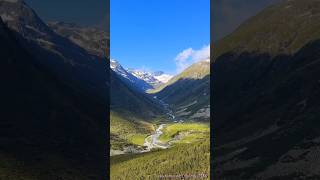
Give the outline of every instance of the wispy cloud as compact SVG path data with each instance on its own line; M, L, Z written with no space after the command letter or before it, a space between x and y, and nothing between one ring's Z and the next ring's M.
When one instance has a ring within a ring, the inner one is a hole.
M195 50L193 48L189 48L184 50L177 55L175 59L177 70L178 73L182 71L188 67L192 64L199 61L206 60L210 58L210 44L202 47L201 49Z

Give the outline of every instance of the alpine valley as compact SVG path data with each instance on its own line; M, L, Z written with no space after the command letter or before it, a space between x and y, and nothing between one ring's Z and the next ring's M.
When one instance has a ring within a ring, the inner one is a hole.
M41 180L61 179L74 180L104 179L107 174L107 134L110 130L110 180L120 180L157 179L163 174L201 174L205 179L209 179L210 159L209 125L210 109L209 101L210 97L210 64L208 59L196 63L173 77L162 72L147 72L123 67L118 61L109 60L109 33L97 27L86 27L71 23L54 21L44 22L28 4L22 0L0 0L0 17L1 77L2 87L0 91L1 100L0 137L0 179ZM110 123L110 129L106 129L108 123ZM110 122L106 122L109 114Z
M160 174L203 174L203 179L209 179L210 159L210 130L209 126L210 108L209 104L210 94L209 70L210 66L209 60L204 60L194 64L181 73L173 77L162 72L148 72L125 68L117 61L111 60L111 86L110 139L111 147L110 154L111 158L110 165L111 179L133 179L137 177L144 179L159 179Z

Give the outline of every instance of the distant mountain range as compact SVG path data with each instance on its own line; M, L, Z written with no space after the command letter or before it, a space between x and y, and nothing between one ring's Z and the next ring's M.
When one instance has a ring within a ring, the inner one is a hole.
M147 72L142 70L132 69L127 69L128 72L132 74L138 78L143 80L149 84L152 85L153 88L157 87L162 84L167 82L174 76L166 74L165 73L161 71L153 72Z
M113 59L110 60L110 65L111 69L119 75L127 84L128 85L133 87L144 92L150 89L153 89L168 81L172 76L159 71L153 73L151 72L141 71L143 70L129 69L131 68L126 69L117 61Z

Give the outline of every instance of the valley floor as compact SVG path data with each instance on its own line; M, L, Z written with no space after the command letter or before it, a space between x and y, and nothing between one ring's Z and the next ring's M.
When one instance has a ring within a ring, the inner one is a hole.
M201 123L167 123L153 124L155 130L150 134L145 136L144 142L143 144L139 143L127 146L119 150L112 149L113 153L111 157L111 179L124 179L128 180L140 177L143 179L158 179L162 176L173 176L177 177L188 174L196 177L199 179L209 179L210 153L210 145L209 124Z

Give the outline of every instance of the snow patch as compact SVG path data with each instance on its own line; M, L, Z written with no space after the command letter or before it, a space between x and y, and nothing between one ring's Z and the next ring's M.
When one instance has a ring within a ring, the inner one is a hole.
M43 36L47 35L46 34L46 33L40 31L34 27L29 25L26 25L25 27Z
M11 16L7 14L2 14L1 17L3 21L14 21L14 18Z
M167 83L173 76L168 74L161 74L163 75L155 76L154 77L154 78L163 83Z

